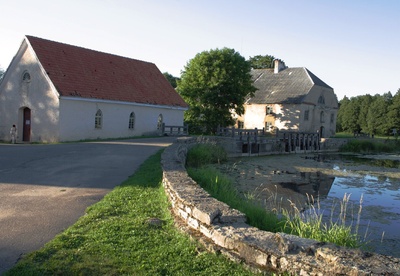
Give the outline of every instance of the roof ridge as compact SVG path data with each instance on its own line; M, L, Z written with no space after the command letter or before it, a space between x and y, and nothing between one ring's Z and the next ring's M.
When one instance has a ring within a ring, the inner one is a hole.
M54 85L54 90L62 97L92 98L105 100L131 102L167 106L179 106L187 108L187 104L171 85L159 69L154 63L135 59L99 51L69 44L27 35L24 40L31 47L37 58L38 62L42 65L44 73Z
M150 62L142 60L129 57L115 54L110 53L102 51L84 47L71 44L57 41L48 39L45 39L40 37L29 35L25 35L25 37L29 39L30 38L37 39L48 42L53 43L64 45L66 46L79 48L84 50L91 51L106 55L122 58L133 60L145 63L154 64L153 62Z
M308 69L305 66L304 68L307 74L313 83L315 85L324 86L328 88L333 89L332 87L327 84L318 77Z

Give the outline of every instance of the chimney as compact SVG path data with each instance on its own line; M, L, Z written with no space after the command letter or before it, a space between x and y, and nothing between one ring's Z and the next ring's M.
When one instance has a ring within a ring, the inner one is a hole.
M275 59L274 62L274 74L276 74L283 70L283 69L287 68L285 64L282 60L278 59Z

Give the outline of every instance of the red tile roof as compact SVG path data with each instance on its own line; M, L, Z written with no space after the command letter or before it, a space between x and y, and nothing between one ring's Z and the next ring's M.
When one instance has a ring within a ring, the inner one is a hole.
M91 98L106 100L132 102L136 103L182 107L186 108L188 106L166 79L156 66L155 64L133 59L92 50L84 48L47 40L31 36L25 36L35 52L41 64L61 96Z

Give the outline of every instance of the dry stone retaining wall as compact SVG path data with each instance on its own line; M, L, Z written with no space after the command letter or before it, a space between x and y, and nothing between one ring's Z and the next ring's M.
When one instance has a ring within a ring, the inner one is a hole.
M400 275L400 259L392 257L350 249L282 233L273 233L260 230L247 224L245 215L212 197L188 176L185 168L186 154L191 145L198 141L194 138L179 138L176 143L167 148L162 155L163 185L172 205L172 209L177 219L184 222L194 235L211 245L215 248L233 259L245 262L249 266L262 271L289 272L295 275Z

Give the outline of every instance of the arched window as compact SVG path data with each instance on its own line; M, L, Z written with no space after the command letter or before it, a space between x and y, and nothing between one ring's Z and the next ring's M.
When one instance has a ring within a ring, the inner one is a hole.
M320 116L320 122L323 123L325 122L324 113L324 111L321 111Z
M160 113L158 117L157 128L158 130L161 129L163 122L163 115L161 114Z
M318 103L321 104L325 104L325 100L323 96L321 95L318 100Z
M131 112L129 118L129 129L132 129L133 130L135 126L135 113L133 112Z
M97 129L101 129L102 127L102 111L99 109L98 109L95 115L95 128Z
M334 122L334 113L331 113L330 122L332 125Z
M24 71L24 73L22 75L22 81L25 82L30 82L31 78L31 77L28 71Z

